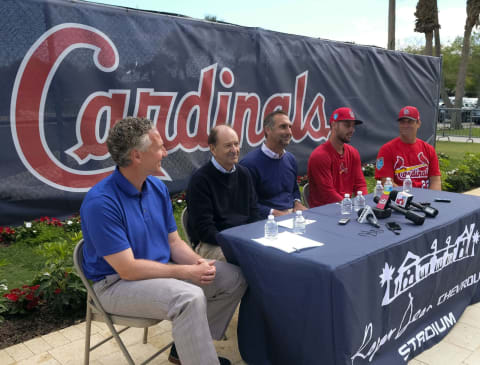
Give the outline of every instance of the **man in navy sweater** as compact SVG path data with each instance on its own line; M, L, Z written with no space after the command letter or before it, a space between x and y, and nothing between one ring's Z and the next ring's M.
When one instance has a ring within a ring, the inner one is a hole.
M237 165L240 147L237 134L230 126L220 125L213 128L209 135L208 142L212 156L210 160L193 174L188 185L186 197L189 217L187 225L187 229L196 252L207 258L225 261L221 248L217 242L216 236L218 232L228 228L256 221L260 219L256 202L257 198L249 172L245 167Z
M277 216L284 215L297 210L305 210L306 208L301 202L299 188L297 182L297 165L294 155L285 150L292 138L291 126L292 124L285 112L277 110L269 114L265 119L263 125L265 140L261 147L248 153L241 161L240 164L248 168L253 180L258 199L258 207L261 215L264 219L270 214Z

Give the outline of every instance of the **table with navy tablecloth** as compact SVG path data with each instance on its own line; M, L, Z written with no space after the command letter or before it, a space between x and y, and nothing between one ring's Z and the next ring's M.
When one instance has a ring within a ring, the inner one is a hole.
M347 225L341 227L337 222L341 218L339 204L332 204L307 210L304 214L305 218L316 221L306 227L305 237L324 244L320 247L308 248L290 253L259 244L252 239L263 237L265 220L221 231L218 238L227 260L241 267L249 286L240 306L238 338L241 355L248 364L350 364L405 364L420 353L441 340L455 324L467 306L480 300L480 257L479 250L480 198L462 194L414 189L414 201L429 202L440 211L436 218L427 218L422 226L413 225L399 213L380 221L381 229L358 223L353 217ZM398 236L385 228L385 222L398 222L402 228ZM434 198L450 199L451 203L434 203ZM367 195L367 204L373 206L372 195ZM291 219L293 214L277 220ZM290 230L280 226L279 232Z

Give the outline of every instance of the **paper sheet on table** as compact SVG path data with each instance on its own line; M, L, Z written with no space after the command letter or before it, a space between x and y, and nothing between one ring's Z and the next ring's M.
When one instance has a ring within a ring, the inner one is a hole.
M293 218L285 220L281 221L278 221L278 225L286 228L293 229ZM307 219L305 221L305 225L307 225L316 222L315 220Z
M306 248L315 247L319 247L324 245L323 243L312 240L303 236L291 233L292 232L284 231L286 232L279 233L276 239L269 239L264 237L258 238L253 240L265 246L273 247L288 253L294 252Z

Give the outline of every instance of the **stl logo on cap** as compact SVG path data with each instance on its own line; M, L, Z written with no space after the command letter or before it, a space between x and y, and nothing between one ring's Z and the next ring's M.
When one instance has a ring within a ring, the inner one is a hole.
M351 109L347 107L342 107L333 111L333 112L330 117L330 122L337 121L354 121L356 125L363 123L362 121L355 118L355 115Z
M412 106L405 106L400 110L399 115L397 120L405 119L418 120L420 117L419 113L417 108Z

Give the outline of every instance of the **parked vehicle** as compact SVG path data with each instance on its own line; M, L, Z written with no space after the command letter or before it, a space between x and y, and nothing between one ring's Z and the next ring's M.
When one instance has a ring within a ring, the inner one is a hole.
M476 124L480 124L480 109L473 109L471 112L471 121Z

